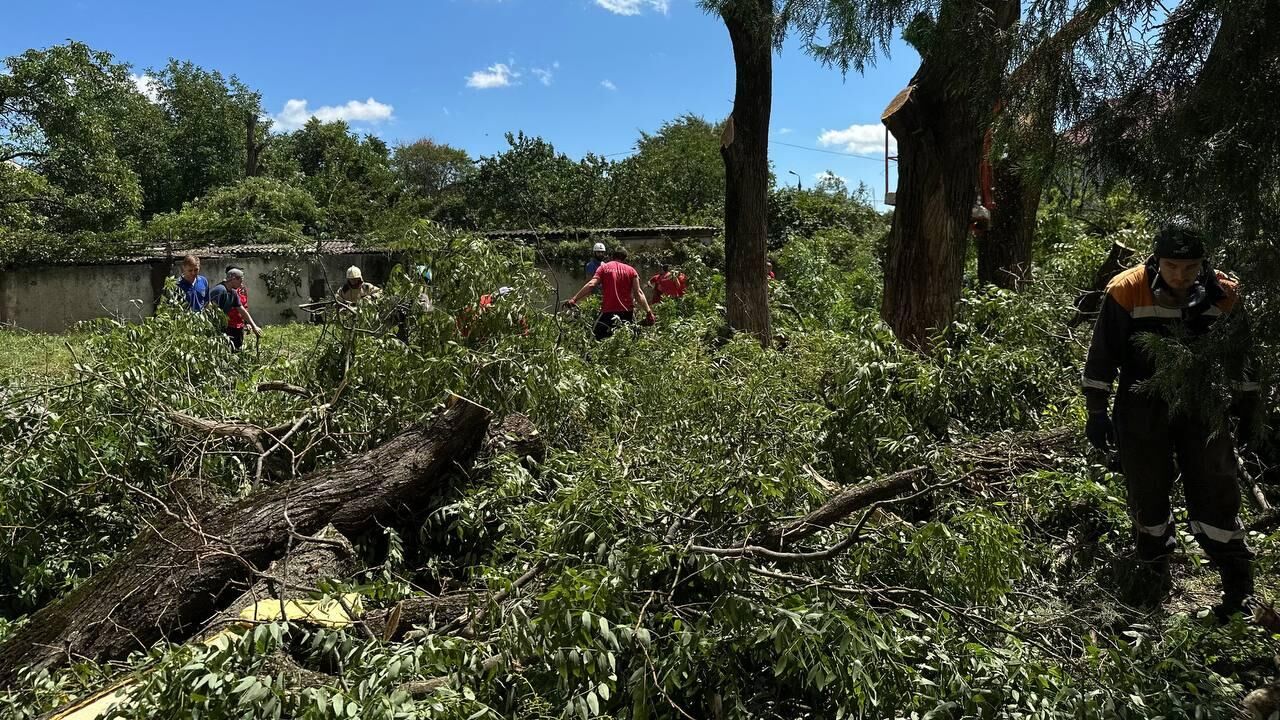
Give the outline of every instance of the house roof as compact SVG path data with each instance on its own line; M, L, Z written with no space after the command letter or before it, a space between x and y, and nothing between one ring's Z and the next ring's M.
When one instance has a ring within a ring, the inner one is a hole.
M486 237L494 239L505 238L557 240L602 237L631 238L642 237L693 237L697 238L712 237L721 234L721 228L713 226L698 226L665 225L661 226L601 228L576 228L543 230L531 229L521 229L490 231L481 233Z
M119 255L87 258L69 257L63 260L42 262L39 265L104 265L172 262L186 255L194 255L202 259L315 255L383 254L394 252L393 248L365 245L349 240L323 240L305 244L239 244L217 247L171 247L160 245L139 248ZM665 225L648 227L599 228L577 228L546 230L524 229L486 231L478 234L490 240L504 239L531 242L613 237L621 239L651 237L682 238L712 238L722 233L721 228L710 226L689 226Z

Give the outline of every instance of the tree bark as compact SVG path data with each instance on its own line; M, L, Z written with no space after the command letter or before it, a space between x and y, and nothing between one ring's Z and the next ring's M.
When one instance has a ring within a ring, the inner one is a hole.
M920 68L909 85L886 110L882 120L898 141L899 171L895 210L890 235L881 314L900 340L916 349L928 348L932 336L950 325L961 290L970 216L976 194L984 135L991 122L1011 44L1002 35L1020 15L1019 0L952 1L944 4Z
M260 154L264 144L258 141L258 118L256 113L249 111L246 115L246 145L245 174L246 178L258 176Z
M161 640L183 641L201 628L237 591L257 578L258 571L282 555L295 535L313 535L328 523L344 534L364 529L402 504L414 504L422 495L440 488L449 474L470 462L481 443L490 414L479 406L457 399L426 428L406 431L380 447L285 485L261 492L228 506L187 518L170 513L142 534L124 554L68 595L37 612L29 622L0 645L0 687L12 686L22 668L44 669L82 658L101 660L117 658Z
M323 580L345 579L357 570L356 554L351 542L329 524L312 538L298 540L293 551L270 563L264 575L228 606L222 609L208 626L205 632L214 631L240 620L240 613L264 600L281 600L306 599L311 595L310 590Z
M752 333L766 346L771 342L771 325L768 302L767 237L767 199L769 187L768 138L772 96L772 59L774 20L772 0L738 0L726 4L721 12L733 46L736 74L734 108L723 133L721 151L726 171L725 222L725 271L727 319L732 329Z
M1017 291L1032 279L1033 241L1036 219L1041 200L1046 168L1052 164L1052 144L1055 138L1053 122L1057 109L1056 73L1060 72L1062 59L1109 14L1123 5L1124 0L1090 0L1056 32L1039 43L1010 74L1004 86L1002 105L1019 115L1011 124L999 159L993 159L995 208L990 229L977 237L979 282ZM1046 153L1046 158L1033 159L1036 148ZM1015 98L1024 98L1023 103L1010 102Z
M979 282L1016 291L1031 280L1033 260L1033 239L1042 192L1042 180L1039 174L1017 165L1014 157L1008 157L994 163L994 189L995 207L990 228L977 238Z

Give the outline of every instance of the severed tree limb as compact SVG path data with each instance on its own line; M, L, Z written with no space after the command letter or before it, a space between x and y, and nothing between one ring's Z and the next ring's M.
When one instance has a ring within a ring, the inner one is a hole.
M399 641L416 626L433 624L445 618L454 618L471 606L474 600L471 592L461 592L438 596L422 596L407 598L391 607L369 611L363 619L374 635L385 641Z
M336 687L340 681L338 677L304 667L300 665L284 652L276 652L267 658L259 674L274 675L284 675L288 686L295 689L307 688Z
M899 502L907 502L948 487L964 482L970 476L966 476L955 480L928 486L911 495L881 499L869 504L856 525L840 542L818 551L797 553L793 552L782 552L755 545L747 545L737 548L721 548L691 545L690 550L716 555L722 557L755 557L784 562L799 562L825 560L837 555L863 539L862 531L870 517L884 505Z
M176 410L168 410L165 415L175 424L187 430L212 436L243 439L251 443L261 451L266 440L287 432L293 425L293 421L276 426L265 428L246 423L219 421L196 417Z
M898 496L934 477L934 471L926 467L918 467L898 472L877 481L850 486L807 515L791 523L766 529L739 546L724 548L693 545L691 550L727 557L755 556L780 561L821 560L832 556L854 544L871 513L887 503L914 499L943 488L965 482L1007 478L1029 470L1051 467L1053 458L1077 442L1077 434L1070 427L1030 433L997 435L986 442L958 445L951 450L953 459L972 469L961 478L920 488L915 494L902 498ZM819 551L802 553L784 552L788 546L836 524L864 507L867 511L852 533L836 545Z
M241 611L272 599L280 601L280 617L284 617L284 601L308 597L312 586L320 580L345 576L355 568L355 554L350 542L330 525L321 530L318 537L308 539L298 551L271 563L261 579L206 626L199 636L207 642L227 627L257 621L256 617L246 620L240 616ZM97 717L101 717L130 698L139 679L150 671L144 671L138 675L128 676L66 705L48 715L49 720L79 717L85 708L92 706ZM285 673L293 687L318 687L336 683L336 678L300 666L281 651L268 659L267 666L272 674Z
M301 478L287 486L263 490L233 504L184 517L160 517L118 558L72 592L42 609L0 645L0 687L12 687L21 668L45 669L80 659L116 659L161 640L181 642L199 630L228 601L227 590L257 577L259 570L285 553L293 532L310 536L330 524L343 533L363 530L405 504L419 504L421 496L438 489L457 468L465 468L474 458L489 421L489 412L473 404L456 399L426 427L409 430L377 448Z
M855 511L879 501L891 498L910 489L917 483L926 481L931 475L931 471L923 467L917 467L895 473L878 481L851 486L802 518L787 525L767 529L747 544L780 552L786 546L830 527Z
M331 525L327 525L315 536L294 535L294 540L300 540L300 546L292 552L270 563L259 579L238 598L224 608L206 628L206 632L222 625L239 622L241 612L265 600L273 599L281 601L306 598L313 594L310 590L321 581L346 577L357 569L356 554L351 542Z

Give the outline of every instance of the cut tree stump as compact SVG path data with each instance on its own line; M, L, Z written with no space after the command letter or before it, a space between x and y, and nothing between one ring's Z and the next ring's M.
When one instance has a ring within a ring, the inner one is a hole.
M84 659L112 660L160 641L182 642L197 632L241 589L260 578L261 570L283 555L294 534L313 535L329 524L344 534L364 530L402 504L418 504L418 498L441 487L451 473L473 461L488 426L489 411L456 397L427 427L409 430L379 447L335 465L221 508L185 517L172 513L155 520L122 555L71 593L43 608L0 646L0 687L13 687L22 668L44 669Z
M209 626L208 631L216 631L229 624L241 622L241 612L264 600L290 600L305 599L313 596L312 589L322 580L344 580L358 569L356 554L350 540L331 525L327 525L312 538L301 539L295 538L294 548L284 556L270 563L263 576L234 601L219 612Z

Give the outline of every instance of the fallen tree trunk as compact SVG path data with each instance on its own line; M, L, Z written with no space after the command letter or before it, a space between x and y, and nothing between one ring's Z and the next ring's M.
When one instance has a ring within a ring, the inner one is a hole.
M270 564L259 580L247 589L242 595L221 611L209 625L208 630L216 630L225 625L239 622L242 611L257 606L260 601L273 600L283 601L307 598L314 594L313 589L321 580L343 580L357 570L356 554L351 542L331 525L327 525L315 537L295 537L295 548Z
M481 407L456 398L428 427L407 431L378 448L285 485L266 490L225 507L185 517L170 513L141 535L126 552L71 593L41 610L0 646L0 687L12 687L21 669L31 667L38 670L81 659L104 660L118 658L161 640L183 641L203 627L236 590L260 576L260 570L282 555L293 537L313 534L328 524L345 533L363 530L396 507L440 486L451 472L473 460L486 430L490 414Z
M256 583L212 621L202 633L202 641L208 643L226 632L229 626L244 625L247 619L239 617L241 612L264 601L271 606L280 608L279 618L287 616L283 606L286 601L304 599L310 594L307 590L323 579L342 578L355 569L355 553L350 541L331 526L327 526L315 537L305 539L298 549L271 563L265 574L270 576ZM147 675L145 671L137 675L127 675L108 686L78 699L47 715L45 720L91 720L104 717L131 698L140 679ZM299 666L281 651L271 661L272 671L286 673L293 686L313 687L336 683L337 678ZM249 621L257 621L256 613L250 613Z

